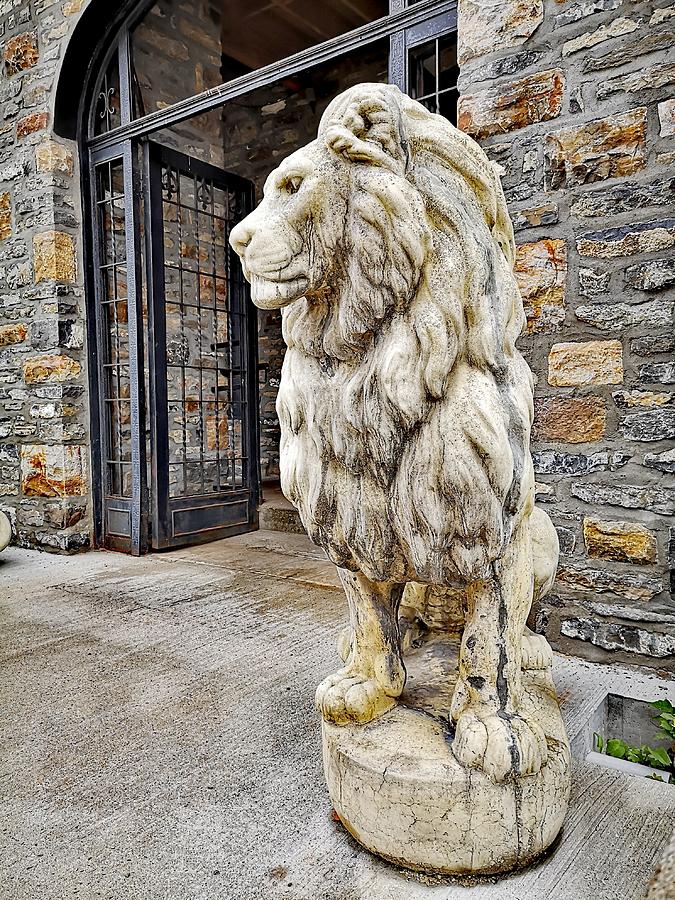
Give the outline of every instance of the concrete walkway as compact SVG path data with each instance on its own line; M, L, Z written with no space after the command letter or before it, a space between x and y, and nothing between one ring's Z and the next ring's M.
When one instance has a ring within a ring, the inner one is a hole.
M0 557L0 700L4 720L0 736L0 897L15 900L123 900L247 900L419 900L629 900L642 898L675 824L675 789L575 761L572 805L556 852L536 867L502 880L465 885L446 879L428 879L390 867L362 850L332 818L321 767L319 721L312 704L317 682L338 665L334 643L347 609L333 569L304 536L261 532L199 548L136 559L101 551L68 558L8 548ZM608 690L651 699L665 695L669 688L652 675L626 669L606 668L558 657L555 674L571 739L579 745L591 715Z

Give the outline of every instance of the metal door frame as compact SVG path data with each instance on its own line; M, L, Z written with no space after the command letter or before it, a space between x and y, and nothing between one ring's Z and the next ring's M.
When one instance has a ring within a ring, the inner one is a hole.
M154 550L203 542L251 530L257 527L260 489L257 363L257 329L252 327L255 315L247 284L240 296L235 296L231 280L228 276L228 315L235 298L241 309L242 389L245 393L246 407L245 424L242 428L242 447L246 462L245 485L241 489L171 498L169 484L169 448L164 262L163 202L161 177L163 164L168 164L181 171L193 171L212 181L241 191L246 213L252 210L254 203L254 186L244 179L157 143L147 141L144 146L145 224L147 281L148 289L148 344L150 391L151 474L153 486L151 493L151 544ZM212 507L224 508L233 519L243 506L247 506L245 521L210 526L176 535L174 527L175 513ZM228 247L228 274L239 269L240 263L233 250ZM202 502L207 497L212 503Z

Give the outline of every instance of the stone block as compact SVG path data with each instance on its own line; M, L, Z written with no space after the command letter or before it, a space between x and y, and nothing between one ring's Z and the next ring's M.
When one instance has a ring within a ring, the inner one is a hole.
M548 355L548 382L553 386L571 386L617 384L622 383L623 378L622 346L619 340L598 341L584 342L566 342L553 345Z
M571 4L554 18L554 24L556 28L560 28L564 26L578 21L595 14L613 10L620 6L622 0L581 0Z
M606 415L606 407L603 399L598 397L555 397L557 398L535 398L535 417L533 425L533 439L537 441L549 441L565 443L583 443L601 440L605 435Z
M62 497L78 495L84 495L88 492L87 469L87 447L78 445L56 446L32 445L22 445L20 454L21 476L21 491L26 496Z
M615 258L642 253L652 253L670 249L675 246L675 218L665 220L623 225L601 231L584 233L577 240L577 248L580 255L585 257L606 258Z
M647 602L663 590L663 581L657 576L626 572L614 572L604 568L598 569L578 564L568 563L559 567L556 579L556 584L563 585L571 590L586 593L610 592L630 600Z
M86 514L86 505L80 501L72 500L68 499L46 504L44 508L44 513L45 523L59 529L65 529L73 526L82 520Z
M32 32L26 32L10 38L5 44L3 54L4 67L6 76L12 76L36 65L39 58L39 54L36 34Z
M570 486L570 492L572 496L592 505L607 505L633 509L646 509L664 515L673 515L675 511L675 488L657 485L611 484L597 483L572 482Z
M543 21L543 0L505 0L496 5L483 3L478 0L459 0L458 21L458 58L461 65L474 58L497 51L502 51L522 44L530 37Z
M660 471L671 474L675 472L675 448L659 453L646 453L643 459L644 465L650 468L654 468Z
M667 335L650 336L652 335L632 339L630 343L631 352L637 355L645 357L649 357L660 354L671 353L675 351L675 336Z
M585 192L572 201L570 208L572 214L578 218L614 216L619 213L642 209L646 207L658 205L672 205L675 201L675 181L672 177L643 183L633 182L624 182L612 187L605 187Z
M44 354L39 356L32 357L26 360L23 365L23 376L26 384L31 384L45 382L63 382L77 377L81 371L81 366L79 362L65 355L53 354Z
M638 374L641 380L652 383L671 384L675 384L675 362L668 361L664 362L645 364L639 367Z
M44 130L47 126L48 122L48 112L36 112L24 117L17 122L16 130L18 140L38 131Z
M26 323L14 323L0 326L0 347L12 344L22 343L27 338L28 329Z
M460 97L458 105L458 128L479 139L507 132L552 119L560 115L564 90L564 78L561 71L553 69L518 79L505 84Z
M611 275L611 273L584 268L580 268L578 273L579 283L579 293L583 296L590 298L594 298L608 292Z
M635 60L640 56L653 53L660 50L670 50L675 44L675 32L661 31L649 31L643 36L630 42L629 54L626 46L620 46L604 54L585 57L582 67L582 72L587 73L601 71L611 68L624 65L628 58Z
M627 112L556 131L546 137L545 159L551 188L591 183L608 178L631 175L645 166L647 156L646 141L647 107L640 107Z
M512 219L514 227L517 230L535 227L546 226L557 223L559 217L558 212L558 208L556 204L547 202L536 206L512 212Z
M639 28L639 23L626 17L617 17L611 19L608 23L591 29L565 42L562 48L562 56L568 56L581 50L588 49L608 40L614 38L631 33Z
M525 69L538 65L545 55L541 50L524 50L501 59L491 60L471 70L470 79L473 84L483 81L490 81L507 76L512 76Z
M626 284L639 290L650 291L657 291L669 287L675 283L675 257L670 258L653 260L628 267L625 272L625 280Z
M619 428L622 435L629 440L640 441L652 441L671 440L675 439L675 407L667 406L660 408L654 409L624 416L620 421Z
M56 174L72 175L73 171L73 154L68 148L52 140L46 140L38 145L35 152L36 156L36 167L39 172L51 173Z
M603 100L617 93L629 93L634 94L653 90L669 84L675 81L675 63L660 63L653 66L639 69L638 71L608 79L597 86L596 95L598 100Z
M628 391L616 391L611 394L618 407L623 408L660 407L671 403L675 395L670 393L636 390Z
M561 634L567 637L589 642L602 649L609 651L622 651L657 658L664 658L675 654L675 636L645 630L632 625L609 623L599 623L589 618L574 617L561 620Z
M594 558L641 564L655 563L657 559L657 542L655 534L644 526L637 523L625 521L603 521L585 516L583 523L583 533L587 552L590 557Z
M11 236L12 232L11 197L9 192L0 192L0 241L5 240Z
M52 280L73 284L76 280L76 258L74 241L71 235L57 231L47 231L35 235L33 239L33 246L35 277L36 282Z
M573 476L584 475L597 471L614 471L624 466L632 458L630 453L618 451L599 451L590 455L565 453L553 450L545 450L532 452L535 475L556 475Z
M558 330L565 318L565 293L567 270L567 251L565 241L557 239L545 239L532 243L521 244L517 248L514 269L526 312L528 333L548 333Z
M79 13L85 0L66 0L62 8L64 16L68 17Z
M658 103L658 113L660 125L660 134L662 137L675 135L675 98Z
M673 320L673 314L675 310L675 303L666 303L655 300L639 304L629 304L619 303L603 305L595 304L577 307L574 312L577 319L604 331L623 331L633 328L650 328L671 327Z

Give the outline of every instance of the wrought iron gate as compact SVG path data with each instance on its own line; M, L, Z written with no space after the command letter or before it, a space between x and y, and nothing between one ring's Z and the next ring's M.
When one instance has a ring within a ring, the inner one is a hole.
M229 230L253 209L254 189L250 182L158 145L147 144L147 169L146 245L149 262L150 408L152 459L151 522L152 547L159 548L212 539L255 527L257 521L258 465L255 316L238 259L229 246Z
M238 259L229 246L229 230L252 209L254 195L251 183L149 141L143 145L144 160L142 175L132 148L120 157L94 161L94 204L99 231L96 243L100 432L102 469L102 541L105 546L137 553L209 540L256 528L259 487L255 317ZM140 259L145 256L145 280Z

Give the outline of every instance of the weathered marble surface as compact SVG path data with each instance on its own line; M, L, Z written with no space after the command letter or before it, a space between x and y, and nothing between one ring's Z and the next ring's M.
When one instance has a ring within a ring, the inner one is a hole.
M453 737L449 717L459 640L434 634L406 655L407 682L396 709L366 725L342 727L323 722L324 767L333 803L344 825L361 844L394 862L415 869L449 873L500 872L519 867L540 855L559 833L566 812L570 786L570 752L549 667L523 672L524 705L545 731L548 747L548 760L536 775L497 782L482 772L462 766L448 749Z
M523 683L523 665L550 666L550 650L543 639L524 632L535 589L541 597L554 581L558 552L557 536L546 514L534 509L534 475L529 446L533 409L531 372L514 344L526 321L515 277L513 231L496 169L473 140L390 85L363 84L338 95L322 117L317 140L288 157L267 179L264 202L232 232L231 243L242 259L254 303L263 308L281 308L287 346L277 406L282 429L281 474L283 492L298 509L306 531L336 565L352 611L349 633L340 641L346 664L318 687L316 701L323 716L329 785L333 735L360 743L365 725L380 717L382 729L403 716L399 700L406 684L398 611L422 634L462 632L447 713L450 740L442 742L446 783L437 779L435 790L447 793L449 783L471 785L470 816L497 809L504 791L512 792L522 826L541 837L513 852L521 837L508 820L494 826L510 836L490 859L475 853L473 871L498 871L530 859L551 841L561 823L569 787L566 742L558 713L549 716ZM409 850L394 854L400 863L446 871L467 871L466 858L453 843L443 865L419 854L418 837L411 833ZM438 595L441 624L424 618L430 592ZM375 840L366 845L387 857L388 849ZM331 792L339 812L350 800ZM382 816L375 802L364 815ZM382 759L374 754L372 768L377 773Z
M0 551L4 550L10 542L12 535L11 525L6 515L2 512L0 512Z

